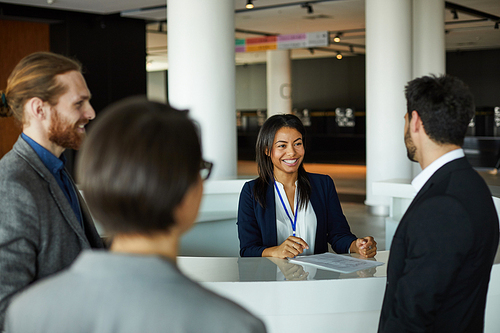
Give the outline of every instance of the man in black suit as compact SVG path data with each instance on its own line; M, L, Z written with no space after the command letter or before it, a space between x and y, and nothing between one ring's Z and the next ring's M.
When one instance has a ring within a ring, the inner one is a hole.
M491 268L497 250L499 238L499 222L490 192L484 181L470 166L461 148L468 125L475 111L472 94L460 79L448 76L436 77L423 77L410 81L406 88L407 110L405 117L405 143L410 160L418 162L423 170L412 182L418 193L401 220L392 242L388 265L386 290L379 325L379 332L483 332L484 312Z

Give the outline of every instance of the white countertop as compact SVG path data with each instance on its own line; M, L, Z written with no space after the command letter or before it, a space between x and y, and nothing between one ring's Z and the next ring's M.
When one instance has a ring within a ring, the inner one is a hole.
M306 265L293 264L284 259L253 257L242 258L236 257L178 257L177 262L179 269L190 278L198 282L241 282L288 281L304 279L304 275L298 277L286 276L288 272L298 272L303 270L308 271L307 280L330 280L375 277L385 277L389 251L379 251L374 259L367 259L383 262L386 264L374 268L358 271L353 273L345 274L323 269L316 268ZM352 257L360 257L353 253Z

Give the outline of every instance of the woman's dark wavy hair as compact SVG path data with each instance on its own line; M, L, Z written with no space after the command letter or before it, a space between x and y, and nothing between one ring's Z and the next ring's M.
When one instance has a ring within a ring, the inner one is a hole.
M290 114L280 114L272 116L266 120L259 132L256 145L256 158L258 169L259 177L256 182L254 188L254 196L258 203L265 209L266 203L266 192L268 186L273 186L274 176L273 172L274 168L270 154L273 148L275 135L282 128L289 128L296 129L302 136L303 143L305 146L305 129L300 119L294 115ZM298 172L298 201L300 209L307 207L311 194L311 185L302 162L299 167Z
M77 164L77 179L93 214L110 235L135 233L150 234L169 230L177 221L174 220L174 210L181 202L190 187L197 182L202 158L201 147L198 131L196 126L185 111L179 111L167 105L149 101L142 97L132 97L113 104L105 109L95 122L79 154Z

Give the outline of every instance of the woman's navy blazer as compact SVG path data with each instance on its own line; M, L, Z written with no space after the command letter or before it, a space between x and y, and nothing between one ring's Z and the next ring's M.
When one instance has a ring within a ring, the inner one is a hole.
M317 254L327 252L328 248L327 243L330 243L335 253L348 253L350 245L357 237L351 233L350 228L342 211L332 178L326 175L307 173L312 188L310 202L317 217L317 226L314 252ZM265 210L256 200L252 191L257 180L252 180L245 184L240 194L237 221L240 244L240 257L260 257L264 249L277 245L277 232L274 187L269 185L266 192L266 206Z

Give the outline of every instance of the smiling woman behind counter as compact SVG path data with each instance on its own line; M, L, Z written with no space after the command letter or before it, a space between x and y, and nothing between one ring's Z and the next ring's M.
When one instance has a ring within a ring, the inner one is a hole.
M328 242L336 253L358 253L363 257L369 258L375 256L377 248L373 237L358 238L352 234L341 207L333 181L328 175L315 174L306 172L303 166L305 129L299 118L290 114L280 114L268 118L262 127L257 138L256 151L259 177L245 184L240 194L238 213L238 234L240 242L240 256L245 257L265 257L290 258L303 254L316 254L328 252Z

